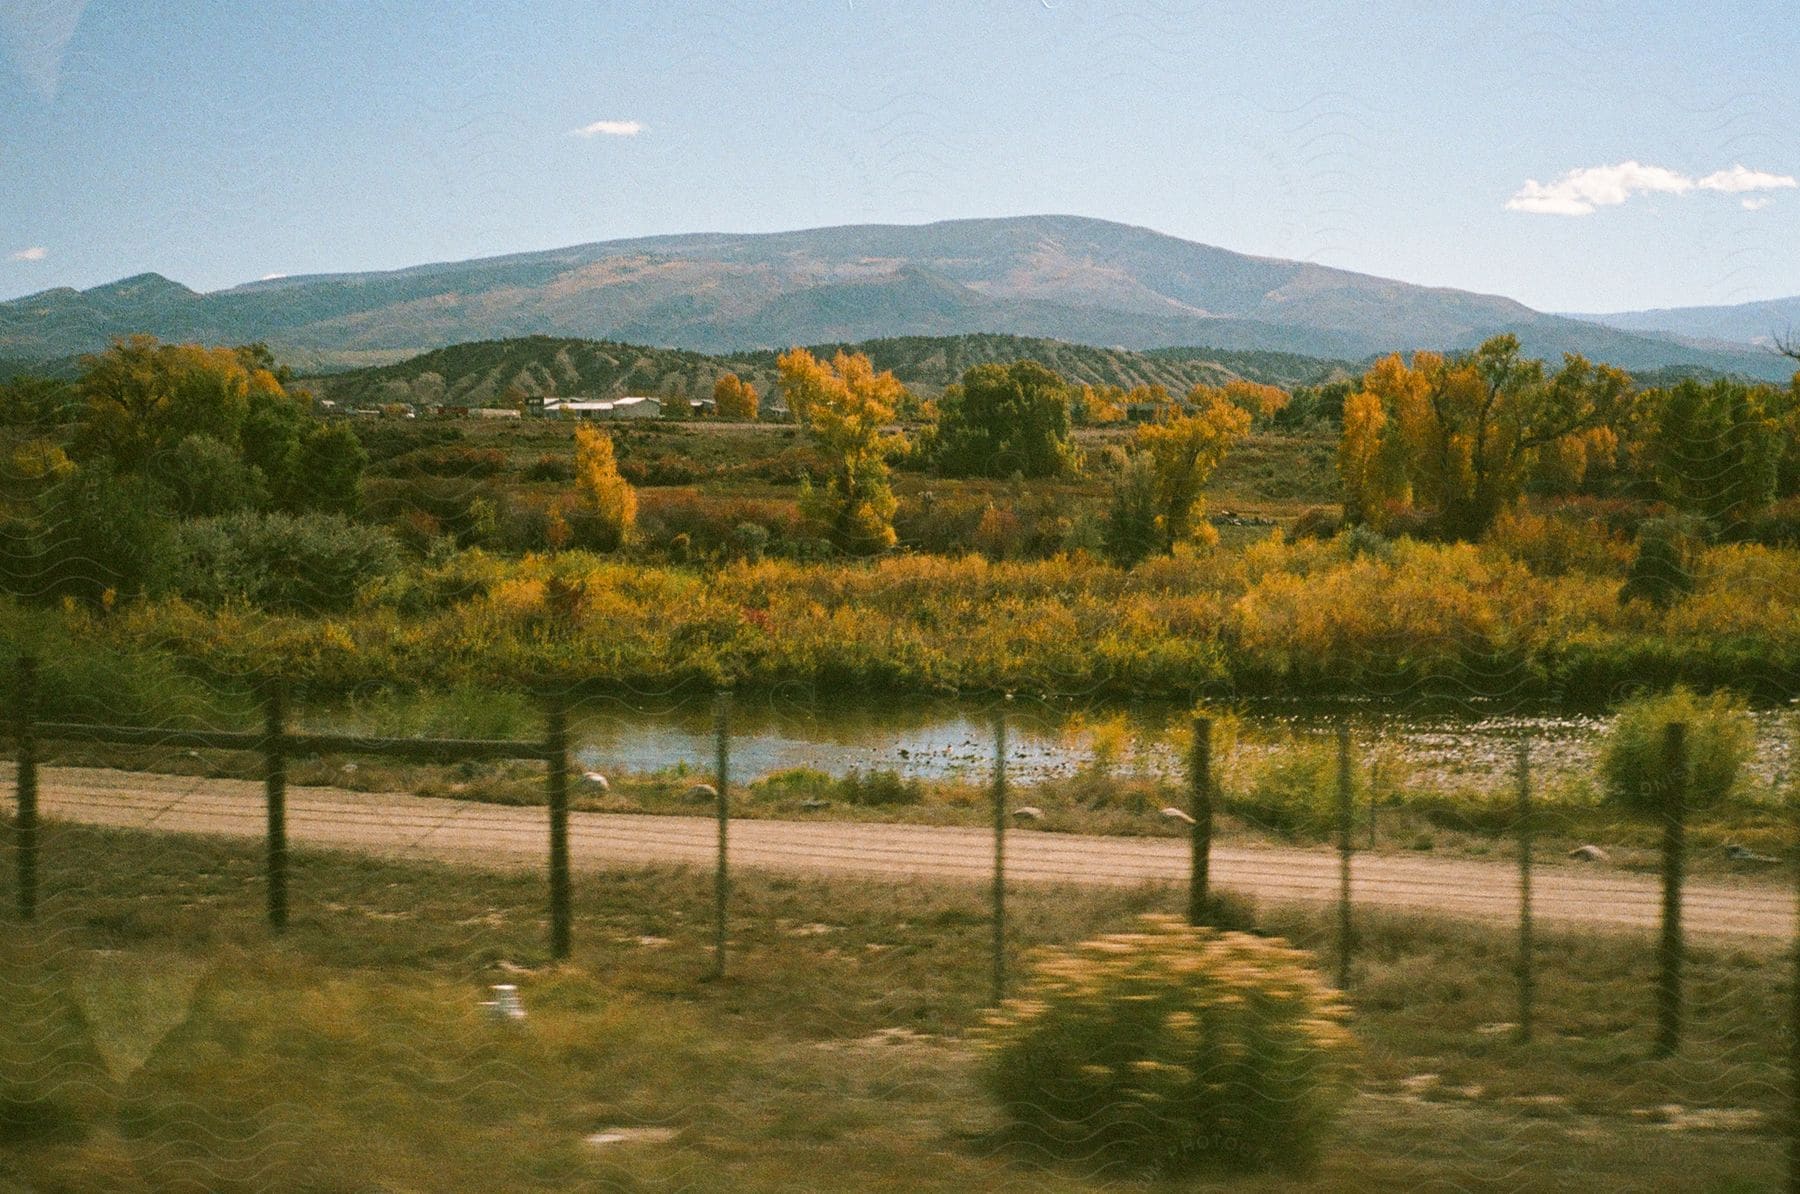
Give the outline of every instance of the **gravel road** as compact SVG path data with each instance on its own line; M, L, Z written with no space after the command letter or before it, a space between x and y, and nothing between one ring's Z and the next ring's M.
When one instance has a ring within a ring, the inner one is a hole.
M392 793L364 793L332 788L292 787L288 797L288 827L292 845L503 868L540 866L546 850L545 811ZM993 846L991 830L873 823L737 820L729 828L733 866L793 872L978 880L991 877ZM255 838L265 831L262 788L254 782L89 768L45 768L40 774L40 807L44 818L105 826ZM1413 855L1361 854L1353 862L1352 893L1357 904L1505 922L1517 921L1517 871L1510 863ZM1186 881L1188 846L1183 840L1090 836L1011 829L1006 843L1007 876L1014 883L1134 884ZM1659 923L1661 900L1658 879L1594 864L1540 862L1534 871L1533 912L1539 921L1632 930L1652 929ZM655 863L713 864L717 827L712 817L575 813L570 818L571 861L578 870ZM1327 902L1338 895L1338 858L1329 849L1215 846L1211 869L1215 885L1268 902ZM1748 877L1689 882L1684 893L1684 923L1693 934L1784 942L1795 933L1795 896L1780 882ZM0 780L10 791L12 767L0 767Z

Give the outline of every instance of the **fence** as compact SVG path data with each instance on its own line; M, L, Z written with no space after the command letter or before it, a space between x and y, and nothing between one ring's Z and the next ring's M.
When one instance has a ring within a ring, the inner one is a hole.
M39 762L43 742L59 741L249 752L261 756L266 818L264 862L268 925L275 934L288 927L291 890L286 796L290 760L309 755L336 754L439 763L473 760L522 760L545 763L545 868L550 954L559 959L569 956L573 940L570 843L570 754L566 705L555 695L543 696L544 734L539 740L412 738L302 732L290 728L283 687L271 681L262 689L263 724L259 730L165 729L38 720L37 662L20 659L14 725L17 759L13 838L17 910L21 920L32 921L40 905ZM1685 1024L1683 893L1686 876L1689 746L1683 724L1665 727L1656 804L1661 810L1660 912L1654 992L1656 1056L1673 1058L1681 1049ZM1187 807L1163 809L1164 816L1187 823L1187 914L1193 924L1213 923L1218 911L1212 888L1215 822L1219 799L1212 721L1196 716L1186 763ZM1517 1039L1533 1040L1538 964L1533 915L1533 859L1536 819L1530 749L1520 742L1513 764L1518 905L1514 967ZM1357 947L1354 877L1355 753L1349 727L1341 724L1336 731L1335 803L1336 893L1332 953L1336 984L1346 990L1353 988ZM992 835L992 1001L1002 1001L1008 987L1008 838L1010 825L1030 810L1009 808L1007 713L1003 707L994 717L990 795ZM716 819L711 977L727 975L731 903L731 695L720 692L715 701L714 815ZM1796 942L1790 1023L1793 1121L1789 1136L1791 1187L1800 1191L1800 948Z

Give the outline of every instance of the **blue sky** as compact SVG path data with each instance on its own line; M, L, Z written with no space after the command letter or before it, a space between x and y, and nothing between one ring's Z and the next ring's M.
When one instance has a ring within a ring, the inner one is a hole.
M0 0L0 297L154 270L204 290L275 274L389 268L634 235L1061 212L1115 219L1246 252L1298 258L1417 282L1508 294L1546 310L1598 310L1741 301L1800 293L1799 27L1787 3L1388 3L1017 0L936 4L846 0L815 4L406 3Z

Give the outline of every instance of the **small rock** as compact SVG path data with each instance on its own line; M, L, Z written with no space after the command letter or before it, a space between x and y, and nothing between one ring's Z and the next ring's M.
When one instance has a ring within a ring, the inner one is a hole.
M1583 844L1569 851L1567 856L1572 859L1587 862L1604 862L1610 860L1607 852L1599 846L1591 844Z
M1717 1131L1754 1131L1762 1127L1766 1118L1760 1110L1746 1108L1697 1108L1687 1109L1675 1104L1670 1104L1658 1109L1664 1117L1663 1122L1668 1129L1674 1131L1704 1130Z
M1195 819L1185 811L1179 808L1171 806L1160 809L1160 814L1163 818L1189 825L1196 824Z
M1012 815L1015 819L1021 822L1043 822L1044 814L1041 809L1033 806L1022 806L1013 810Z
M359 770L359 765L354 760L343 764L339 771L345 774L353 774Z
M674 1140L678 1133L676 1129L661 1127L611 1127L587 1135L584 1139L588 1145L598 1147L618 1144L641 1143L664 1143Z
M685 795L685 799L694 803L716 800L719 794L713 785L706 783L697 783L688 789Z
M809 798L800 802L799 806L802 810L811 811L817 811L830 807L830 801L816 798Z
M610 789L610 783L603 774L597 771L585 771L581 777L580 786L586 791L600 793L607 793Z
M1780 860L1776 857L1759 853L1739 844L1727 844L1724 848L1727 857L1733 861L1761 865L1768 865L1777 864Z

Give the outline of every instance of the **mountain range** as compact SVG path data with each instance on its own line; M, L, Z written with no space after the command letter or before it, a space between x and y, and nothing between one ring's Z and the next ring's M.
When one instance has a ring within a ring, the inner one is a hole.
M1732 305L1667 308L1605 314L1573 314L1572 318L1636 333L1666 337L1701 346L1757 346L1766 348L1800 342L1800 296Z
M312 370L380 364L461 342L538 335L628 342L715 354L896 337L999 333L1129 349L1198 345L1356 360L1392 350L1470 348L1497 332L1518 334L1528 354L1552 358L1571 351L1638 371L1674 367L1786 379L1793 365L1765 349L1664 330L1541 313L1505 297L1411 284L1304 262L1251 256L1101 219L1052 215L946 221L922 225L860 225L763 234L695 234L639 238L390 271L279 277L203 294L156 274L143 274L86 290L54 289L0 304L0 357L45 361L97 350L119 335L145 331L166 340L269 343L283 359Z

